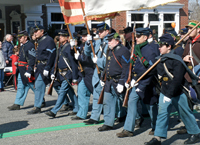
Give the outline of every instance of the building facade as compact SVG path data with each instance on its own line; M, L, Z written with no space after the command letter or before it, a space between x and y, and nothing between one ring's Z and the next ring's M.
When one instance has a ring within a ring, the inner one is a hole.
M52 3L48 0L33 0L35 1L27 0L11 0L3 1L5 0L0 0L0 41L2 41L5 34L11 33L16 33L20 30L26 30L30 33L30 28L36 23L40 24L49 29L48 32L54 35L60 30L61 26L64 22L61 12L60 7L58 2ZM188 22L188 0L181 0L177 3L171 3L164 6L159 6L154 9L146 9L139 11L132 11L120 12L118 16L111 20L106 20L106 24L107 23L118 32L128 26L133 26L135 22L137 27L145 27L149 24L151 28L156 30L159 36L161 35L164 27L170 27L172 22L176 22L175 30L178 32L179 29L184 27ZM82 27L84 27L84 24L80 25L74 25L76 26L69 25L70 29L72 33L76 31ZM87 21L90 28L94 27L101 22L92 21Z

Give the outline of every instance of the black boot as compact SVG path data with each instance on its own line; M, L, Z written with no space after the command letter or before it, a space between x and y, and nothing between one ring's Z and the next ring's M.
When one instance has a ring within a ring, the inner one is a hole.
M52 113L54 112L49 111L44 113L46 114L46 115L51 117L54 118L55 118L56 114Z
M7 107L9 110L20 110L20 105L16 104L12 104L14 105Z
M188 140L183 143L185 144L192 144L196 143L200 141L200 132L199 134L191 135L189 139L188 137Z
M98 124L98 121L91 119L90 119L86 121L82 121L87 125L94 124Z
M135 121L135 128L140 128L144 120L144 118L142 117L136 120Z
M77 116L73 117L71 117L71 120L83 120L83 119Z
M41 108L36 107L35 106L32 110L28 111L27 112L28 115L40 113L41 112Z
M117 123L125 122L126 118L126 116L118 118L114 121Z
M105 125L103 125L103 126L98 128L99 131L107 131L113 129L113 127Z
M143 143L146 145L161 145L161 141L159 141L155 138L153 138L148 142Z

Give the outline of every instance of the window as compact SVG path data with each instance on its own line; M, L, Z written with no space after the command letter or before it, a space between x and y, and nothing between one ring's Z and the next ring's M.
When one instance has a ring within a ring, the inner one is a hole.
M136 27L134 28L141 28L142 27L143 29L144 25L143 23L136 23ZM132 29L134 26L134 24L131 24Z
M143 21L144 19L144 14L131 14L131 21Z
M153 14L149 14L148 16L148 20L151 21L159 21L159 15Z
M60 33L61 28L61 24L52 24L52 26L50 28L53 34L54 35L58 35L59 31ZM66 25L63 24L62 29L67 29Z
M164 14L164 21L175 21L175 14Z
M63 22L64 21L63 14L61 13L51 13L51 21L57 21L61 22L62 21Z
M171 23L164 23L164 28L171 28Z

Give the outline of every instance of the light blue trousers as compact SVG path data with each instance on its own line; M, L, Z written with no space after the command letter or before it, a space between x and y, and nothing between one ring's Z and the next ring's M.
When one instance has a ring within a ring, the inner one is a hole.
M188 134L196 134L200 133L200 130L198 126L194 116L190 108L189 108L186 95L184 93L179 96L171 98L171 101L169 102L163 102L164 95L161 93L160 92L159 102L158 117L157 115L156 128L154 134L154 136L158 136L160 137L167 138L167 132L169 121L169 116L171 111L172 105L174 105L178 112L187 130Z

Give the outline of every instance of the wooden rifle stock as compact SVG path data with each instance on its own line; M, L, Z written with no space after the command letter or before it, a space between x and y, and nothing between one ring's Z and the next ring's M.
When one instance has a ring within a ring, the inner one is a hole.
M127 89L125 95L123 103L123 105L121 106L125 107L129 106L128 105L129 89ZM135 23L134 26L134 32L132 34L132 47L130 61L132 57L134 52L134 44L135 38L134 40L135 28ZM128 84L130 84L131 80L132 65L130 62L129 69L129 73L128 78L126 82Z
M55 77L51 82L51 83L48 90L47 95L52 95L53 88L53 84L55 80ZM58 61L59 51L57 50L57 54L56 59L54 70L54 77L56 74L57 67ZM60 48L60 42L59 40L59 44L58 50Z
M104 93L105 85L104 85L101 92L98 100L98 104L103 104ZM102 81L106 82L106 75L105 73L104 80Z

